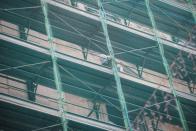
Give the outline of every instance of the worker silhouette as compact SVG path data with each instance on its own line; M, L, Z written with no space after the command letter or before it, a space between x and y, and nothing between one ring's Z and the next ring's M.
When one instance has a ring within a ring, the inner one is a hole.
M96 116L96 119L99 119L99 116L100 104L99 102L94 102L92 110L90 112L87 117L91 116L94 112Z

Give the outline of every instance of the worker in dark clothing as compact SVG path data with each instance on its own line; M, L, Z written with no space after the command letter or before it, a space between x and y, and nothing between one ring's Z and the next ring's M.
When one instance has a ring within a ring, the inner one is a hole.
M96 102L95 102L91 111L88 115L88 117L93 113L97 114L96 115L96 118L99 119L99 115L100 103Z

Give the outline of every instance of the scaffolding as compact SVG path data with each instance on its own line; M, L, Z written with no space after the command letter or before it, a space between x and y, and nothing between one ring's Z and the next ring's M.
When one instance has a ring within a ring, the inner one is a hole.
M58 103L60 115L61 121L63 127L63 131L67 131L67 123L66 114L65 116L66 110L64 109L65 105L64 104L65 98L62 87L61 81L61 77L59 71L57 60L56 53L55 54L56 50L56 46L53 42L53 38L51 26L48 18L48 13L47 4L45 0L41 0L41 4L44 15L45 21L45 26L48 38L48 42L50 45L50 49L52 62L53 70L54 75L55 83L59 97L58 99Z
M24 56L16 65L10 62L19 56L12 56L7 54L3 49L11 48L4 43L1 48L2 52L1 60L7 60L3 57L9 58L10 63L2 62L0 70L0 78L13 79L14 82L24 83L28 80L27 89L20 92L27 92L29 100L36 102L37 97L51 99L57 106L58 116L62 120L58 123L52 123L51 125L34 129L35 131L62 126L63 131L71 130L70 125L74 123L73 115L86 120L76 122L81 123L85 123L89 126L106 130L147 130L151 128L158 131L160 121L168 121L180 125L179 120L184 131L189 131L190 126L195 124L186 117L195 112L191 110L185 111L189 106L180 101L183 99L194 101L195 96L186 92L179 91L176 86L188 87L184 83L174 78L170 66L172 57L167 61L170 48L174 49L174 56L178 50L195 55L196 51L189 45L181 44L187 40L181 40L181 36L184 35L186 29L182 29L178 36L178 43L175 43L167 33L162 32L163 28L157 17L157 12L152 12L158 8L155 4L148 0L144 2L134 3L139 9L140 5L146 9L146 14L150 20L150 27L146 27L126 18L121 18L116 10L108 10L117 3L129 2L131 1L107 1L97 0L90 2L88 0L82 1L68 1L68 5L51 0L42 0L33 6L6 8L2 9L1 33L0 38L8 43L15 43L17 49L23 52L20 46L31 49L29 52L40 52L29 57ZM56 87L57 93L57 99L47 96L37 94L40 85L51 87ZM196 21L194 8L192 0L188 1L188 9L195 21ZM77 100L73 102L72 99L80 99L85 103L84 106L78 104ZM31 10L39 12L37 16L32 15L26 10ZM17 17L16 22L11 20L10 16ZM18 18L24 19L24 22L13 24L18 22ZM141 46L134 45L130 47L136 40ZM17 87L11 87L9 84L1 83L12 88L19 88ZM83 111L81 114L75 113L79 110ZM178 111L178 116L173 112ZM184 28L176 24L177 27ZM130 42L126 46L125 42ZM194 44L194 41L188 41ZM75 108L79 109L74 112ZM92 21L92 25L88 24ZM89 125L90 121L93 125ZM134 10L129 11L134 13ZM147 42L144 44L140 43Z

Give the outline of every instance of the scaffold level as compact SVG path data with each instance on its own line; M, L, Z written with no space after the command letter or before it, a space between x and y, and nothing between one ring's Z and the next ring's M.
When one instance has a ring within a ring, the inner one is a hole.
M0 7L0 113L0 130L5 131L88 131L96 130L105 131L193 131L196 129L196 39L196 0L32 0L0 0Z

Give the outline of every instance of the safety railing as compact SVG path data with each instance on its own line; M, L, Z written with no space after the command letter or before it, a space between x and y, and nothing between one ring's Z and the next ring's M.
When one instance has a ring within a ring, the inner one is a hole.
M138 31L149 35L154 36L153 30L151 28L147 26L132 20L130 20L121 16L117 14L112 13L107 11L106 13L106 17L108 21L112 21L113 22L127 27ZM172 43L175 44L182 45L180 46L192 49L196 49L194 47L190 46L191 44L187 46L186 44L187 42L188 41L180 38L175 37L178 41L177 44L175 40L174 40L174 36L165 32L159 30L160 38L164 40ZM78 4L73 4L75 5L71 6L82 11L87 12L94 15L99 15L99 11L95 8L88 5L84 2L80 1L82 2L75 2ZM66 3L57 0L53 0L53 1L66 5Z
M26 41L30 42L35 45L42 47L49 50L49 44L48 44L46 35L43 34L35 31L31 29L28 30L28 34L25 32L21 32L18 27L18 26L8 22L2 20L0 24L1 28L1 33L14 37L20 38L20 34L24 34L27 36ZM143 75L141 78L138 76L138 72L137 67L132 64L119 60L118 59L118 64L121 69L119 71L123 74L130 75L137 78L153 83L157 84L160 86L168 87L167 82L167 77L162 74L143 68ZM54 38L54 42L57 46L57 51L60 53L83 60L84 60L83 53L82 54L83 51L81 47L76 45L72 43L67 42L57 38ZM102 62L104 61L102 60L107 61L107 56L91 50L89 50L88 53L88 57L86 61L109 68L110 68L110 65L107 65ZM174 83L178 90L189 94L189 90L187 86L186 82L179 80L174 80ZM21 39L24 40L26 39Z
M36 93L31 91L27 89L27 86L26 81L3 75L1 75L0 78L1 82L0 83L0 90L1 94L4 94L27 101L35 103L42 105L46 107L52 108L56 110L58 110L58 102L57 93L55 89L48 89L48 87L46 87L39 85ZM110 124L117 126L121 126L123 125L118 125L110 121L110 119L118 119L116 120L120 121L124 120L120 117L113 114L108 113L106 109L105 103L101 103L101 106L99 110L93 109L93 104L90 100L74 95L66 93L64 95L66 99L66 101L64 101L65 108L67 112L79 116L98 121ZM35 101L29 100L28 96L29 94L34 95L35 95ZM87 116L91 111L93 112L91 116ZM94 113L98 113L99 117L100 118L96 118L96 114ZM44 93L47 89L47 94L46 92ZM75 101L72 100L75 98ZM82 99L81 101L79 100Z
M49 50L50 46L47 41L47 37L43 34L35 31L31 29L29 29L28 33L24 32L21 32L18 27L18 26L2 20L0 24L1 33L4 34L21 39L22 40L27 41L37 46L42 47ZM142 77L139 77L137 67L134 65L121 60L116 61L121 69L119 69L120 73L140 79L156 84L159 86L162 86L168 88L168 84L166 76L157 72L152 71L145 68L143 70ZM57 52L58 52L62 54L82 60L84 60L83 53L82 54L83 51L81 47L69 42L67 42L57 38L54 38L54 42L57 46ZM88 57L85 61L99 65L107 68L111 68L109 64L104 64L102 60L107 61L107 55L101 54L92 50L88 50ZM174 79L174 84L177 90L184 93L190 94L189 90L185 81ZM24 34L27 36L27 40L20 38L20 34Z
M52 109L58 110L58 102L57 93L55 89L53 89L40 85L38 85L38 87L37 92L33 92L27 89L27 82L24 80L13 77L7 76L9 75L0 74L0 94L2 94L22 100L28 101L28 102L37 104ZM115 114L112 114L107 111L106 108L111 108L107 106L104 111L100 109L99 111L92 108L92 106L89 107L89 106L85 104L84 100L89 100L85 99L81 100L83 101L80 101L81 97L77 97L75 102L74 100L73 102L73 97L69 97L69 95L73 95L71 94L65 93L64 95L66 99L66 101L64 101L64 105L68 113L76 115L80 117L86 118L92 120L98 121L107 124L123 128L123 125L119 124L120 123L116 124L112 121L110 121L115 119L119 121L123 121L123 119ZM92 114L94 115L90 117L89 118L88 113L92 111L98 113L99 117L99 119L96 118L95 114ZM134 125L145 126L144 123L140 122L134 121ZM28 95L31 95L35 95L35 101L29 100ZM152 126L148 125L147 128L153 128ZM149 123L153 120L149 119L148 121ZM78 101L82 102L79 105ZM127 103L128 106L131 103ZM135 128L134 126L135 130L137 130L136 126ZM108 97L106 98L110 100Z

